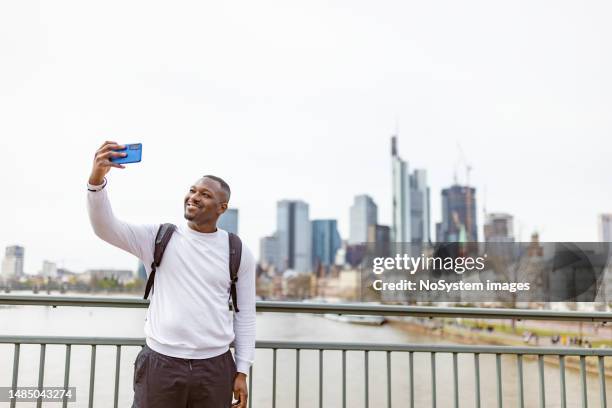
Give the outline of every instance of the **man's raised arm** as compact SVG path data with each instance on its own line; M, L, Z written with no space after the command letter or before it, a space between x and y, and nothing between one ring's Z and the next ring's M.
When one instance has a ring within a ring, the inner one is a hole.
M88 183L88 193L87 202L90 221L96 235L105 241L140 258L146 266L152 264L153 254L153 248L157 225L135 225L119 220L114 216L106 190L106 176L112 167L123 168L125 167L110 160L114 157L124 157L125 153L114 151L125 147L111 141L106 141L97 151L94 158L93 166Z

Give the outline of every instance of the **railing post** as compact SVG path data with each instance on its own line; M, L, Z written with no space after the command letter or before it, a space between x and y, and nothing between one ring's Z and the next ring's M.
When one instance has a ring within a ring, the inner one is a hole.
M431 377L432 399L432 408L436 408L436 354L435 352L431 352Z
M19 356L20 352L20 345L19 343L15 343L14 354L13 368L12 381L12 390L15 394L18 383ZM16 398L12 398L10 405L10 408L14 408L16 404Z
M64 385L64 394L62 404L62 408L66 408L67 406L67 395L65 394L68 390L69 384L70 364L71 354L71 345L66 343L65 360Z
M96 345L92 345L91 353L90 374L89 398L89 408L93 408L94 391L95 381L95 374L96 352Z
M518 386L518 404L519 408L524 408L524 400L523 377L523 372L522 355L518 353L517 358L517 366L518 380L517 378Z
M496 356L496 366L497 388L497 396L498 408L502 408L503 406L502 380L501 365L501 354L497 353Z
M296 397L295 408L299 408L299 401L300 389L299 385L300 381L300 349L296 349Z
M365 395L365 399L364 404L365 408L369 408L369 354L368 350L365 350L364 359L364 363Z
M387 378L387 406L388 408L392 408L392 395L391 390L392 392L391 383L392 380L391 375L391 352L387 350L386 354L386 358Z
M38 390L42 391L44 380L45 356L46 352L46 346L44 343L40 345L39 368L38 386ZM41 408L42 404L42 396L37 399L37 403L36 407Z
M116 348L116 359L115 376L114 397L114 408L118 407L119 382L120 369L121 353L121 345L117 345Z
M319 348L319 408L323 408L323 350Z
M606 385L604 361L604 357L599 355L598 360L598 364L600 384L600 398L601 402L600 404L602 408L606 408L607 404L606 395Z
M409 378L410 400L410 408L414 408L415 404L414 391L414 354L411 350L411 352L409 352Z
M459 408L459 396L458 375L458 370L457 353L452 353L453 365L453 384L454 404L454 408Z
M580 374L581 390L581 394L582 408L587 408L588 406L587 394L586 371L585 356L581 355L580 358Z
M252 408L253 400L253 388L252 384L253 378L253 369L252 364L249 368L249 376L248 395L248 402L249 408Z
M540 408L545 408L545 401L546 403L545 394L545 389L544 366L544 362L543 355L538 355L538 362L539 380L540 394L539 392L540 398Z
M560 383L560 392L561 408L566 408L566 392L565 369L565 361L564 356L560 355L559 358Z
M342 408L346 408L346 350L342 350Z
M480 408L481 404L480 403L481 400L480 395L480 372L479 357L479 353L474 353L474 358L475 380L475 404L476 408Z
M275 347L273 350L273 365L272 386L272 407L275 408L276 406L276 380L277 360L277 350Z

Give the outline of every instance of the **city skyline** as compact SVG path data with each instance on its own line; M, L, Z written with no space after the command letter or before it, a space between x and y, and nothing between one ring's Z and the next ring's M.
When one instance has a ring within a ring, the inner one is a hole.
M283 199L276 202L276 214L277 228L272 235L261 236L255 251L257 260L265 265L272 259L271 265L281 273L289 269L296 269L300 272L315 272L307 267L310 258L312 268L317 263L315 254L316 230L323 227L337 232L337 219L309 219L309 203L299 200ZM475 220L466 219L465 208L457 212L455 205L449 205L449 194L467 194L468 200L474 202L467 208L473 217L476 213L475 187L458 185L456 176L454 183L441 190L442 198L441 220L433 225L436 231L434 242L472 240L473 233L481 242L514 240L514 215L500 212L488 212L483 208L483 218L480 224ZM367 222L360 220L357 224L365 223L367 239L362 242L373 242L372 237L377 236L379 229L387 229L388 240L392 237L392 226L377 224L378 208L374 200L368 194L358 194L353 197L353 203L349 209L349 226L355 223L356 218L366 218ZM17 245L5 246L5 255L2 261L2 277L30 275L48 276L54 274L48 270L58 271L58 264L45 258L42 262L42 269L34 273L24 271L25 247ZM239 209L231 208L219 218L218 227L234 233L238 233ZM599 236L595 241L612 241L612 214L599 214L597 219ZM351 231L345 236L338 234L338 244L330 244L330 235L324 238L329 248L336 247L328 256L335 259L335 252L342 247L341 242L351 246ZM457 217L455 221L464 224L472 223L471 232L463 232L464 236L457 230L453 230L450 234L444 225L450 224L453 213ZM299 239L301 243L299 267L288 267L289 254L297 250L290 247L297 238L301 235ZM6 275L5 270L13 270L17 252L18 273L10 272ZM139 260L133 273L140 274L143 263ZM95 266L89 266L84 272L100 269ZM302 234L297 234L296 225L301 225ZM459 197L456 201L461 202L466 200ZM111 271L122 268L105 268ZM270 246L274 252L270 258ZM335 262L327 261L328 266ZM285 261L281 259L286 254ZM483 234L478 236L479 231Z
M394 189L398 180L398 172L405 175L399 181L411 189L416 188L422 190L426 201L421 201L420 214L424 214L429 221L425 229L435 228L435 235L425 231L431 242L466 240L471 241L475 235L481 241L486 241L487 230L491 225L496 217L509 218L511 232L514 233L513 221L514 215L499 212L487 213L484 205L481 223L478 219L475 187L459 185L456 169L451 186L440 189L442 206L438 222L431 221L430 190L426 180L426 169L415 169L411 175L408 161L400 158L397 147L397 133L391 137L392 152L391 157L392 168L390 176ZM276 225L277 230L270 236L262 235L253 249L258 261L266 263L268 254L259 253L264 246L270 246L271 241L275 247L275 268L282 272L288 269L295 269L301 272L309 271L309 264L314 268L314 239L315 223L320 221L333 222L335 231L337 227L337 219L321 220L313 220L309 215L310 203L300 200L285 199L277 201ZM366 193L353 195L353 202L349 209L349 233L339 235L341 241L351 245L355 229L360 231L365 228L366 236L371 236L374 230L370 231L371 227L390 228L390 237L393 237L393 221L389 227L378 223L378 207L374 199ZM239 209L232 206L219 218L218 227L238 234ZM598 219L598 237L594 241L609 237L612 224L612 214L599 214ZM24 246L10 245L6 247L7 253L17 247L20 251L20 270L24 270ZM298 236L302 246L298 255L299 267L293 266L296 248L291 248ZM448 231L449 225L459 222L470 231L461 234L459 230ZM297 234L295 226L289 228L289 224L298 222L307 234ZM57 262L43 259L42 275L50 263L57 269ZM463 208L465 202L471 202L468 213L452 204L453 200ZM3 259L3 274L7 264L12 262L6 255ZM392 203L400 194L404 194L402 189L393 194ZM40 270L35 273L26 271L26 275L42 274ZM295 221L297 212L301 214L300 219ZM90 265L86 270L98 268ZM111 271L122 267L109 267ZM414 201L411 197L407 196L408 201ZM468 199L460 197L467 194ZM140 260L136 269L140 268Z

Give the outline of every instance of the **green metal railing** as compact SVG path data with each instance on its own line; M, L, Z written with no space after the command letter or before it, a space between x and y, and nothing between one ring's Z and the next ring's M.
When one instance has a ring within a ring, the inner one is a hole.
M442 317L456 318L507 319L529 320L607 322L612 321L612 313L602 312L557 311L545 310L509 309L458 307L438 307L354 304L336 304L292 302L261 301L257 303L257 312L303 313L318 314L328 313L361 315L404 316L437 318ZM147 308L150 301L137 298L76 297L70 296L22 296L0 295L0 305L72 306L134 308Z
M318 407L323 408L324 369L324 352L329 351L341 352L342 375L340 394L343 408L347 407L347 352L362 352L364 357L364 406L369 408L370 392L370 352L381 352L385 354L387 407L392 408L391 353L408 353L409 407L415 408L415 382L414 357L415 353L430 355L431 407L437 408L437 385L436 362L439 354L448 354L452 356L452 383L453 407L459 408L460 402L458 355L473 355L475 388L473 392L476 408L481 407L480 355L493 355L495 360L497 408L502 408L504 391L501 356L506 355L515 356L517 367L517 395L518 407L523 408L525 404L523 365L523 356L533 356L537 359L539 392L539 407L544 408L546 404L544 365L544 356L556 356L558 360L561 407L567 407L565 371L567 357L574 356L579 359L580 399L582 408L588 408L587 389L587 357L596 359L600 394L600 406L607 408L605 358L612 357L612 348L515 347L507 346L399 344L322 342L257 341L256 348L272 350L272 388L271 407L277 408L277 355L279 350L294 350L296 371L295 390L295 408L300 406L300 364L302 351L309 350L318 352ZM612 319L612 313L565 312L526 310L462 308L446 308L372 305L347 305L311 304L284 302L258 302L257 310L266 312L358 314L431 317L467 317L497 319L516 319L607 322ZM13 388L18 387L20 350L23 344L40 344L38 387L43 387L46 349L46 345L65 345L64 388L70 384L70 362L72 345L85 345L91 347L88 406L93 407L94 396L96 346L115 346L114 408L118 407L119 379L122 347L145 346L143 338L0 336L0 344L14 344L12 383ZM115 307L147 307L148 301L128 299L83 298L56 296L0 296L0 304L23 305ZM249 377L249 407L253 404L252 367ZM63 407L68 405L64 398ZM41 406L40 399L36 407ZM11 408L15 406L14 399Z

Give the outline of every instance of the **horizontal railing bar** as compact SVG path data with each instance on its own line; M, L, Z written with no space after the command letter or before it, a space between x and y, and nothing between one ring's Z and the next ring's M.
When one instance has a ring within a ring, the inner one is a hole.
M612 313L600 312L565 312L546 310L509 309L485 308L449 307L415 306L356 304L315 304L296 302L262 302L257 303L257 311L262 312L314 313L326 313L349 314L393 316L432 317L462 317L502 319L523 319L581 321L597 321L601 322L612 321Z
M17 296L9 295L0 295L0 304L7 305L22 305L45 306L70 306L93 307L107 307L130 308L147 308L150 301L137 298L114 298L98 296L85 297L69 296L21 295Z
M383 351L414 352L500 354L525 355L563 355L586 356L612 356L612 348L580 348L570 347L564 348L532 347L494 346L464 345L440 345L406 344L366 343L318 342L268 341L256 341L256 347L263 349L310 350ZM142 346L146 341L142 338L91 337L30 336L0 336L0 344L32 344L109 345Z
M359 304L335 303L337 304L293 302L260 301L257 304L257 312L294 313L321 314L327 313L394 316L475 318L537 320L585 321L600 322L612 321L612 313L606 312L563 311L543 310L487 308L411 306ZM149 301L137 298L120 298L30 295L25 296L0 295L0 305L72 306L95 307L144 308L148 307Z
M139 338L107 337L74 337L52 336L9 336L0 336L0 344L24 344L79 345L110 345L114 346L118 345L127 346L141 346L145 344L145 338Z

